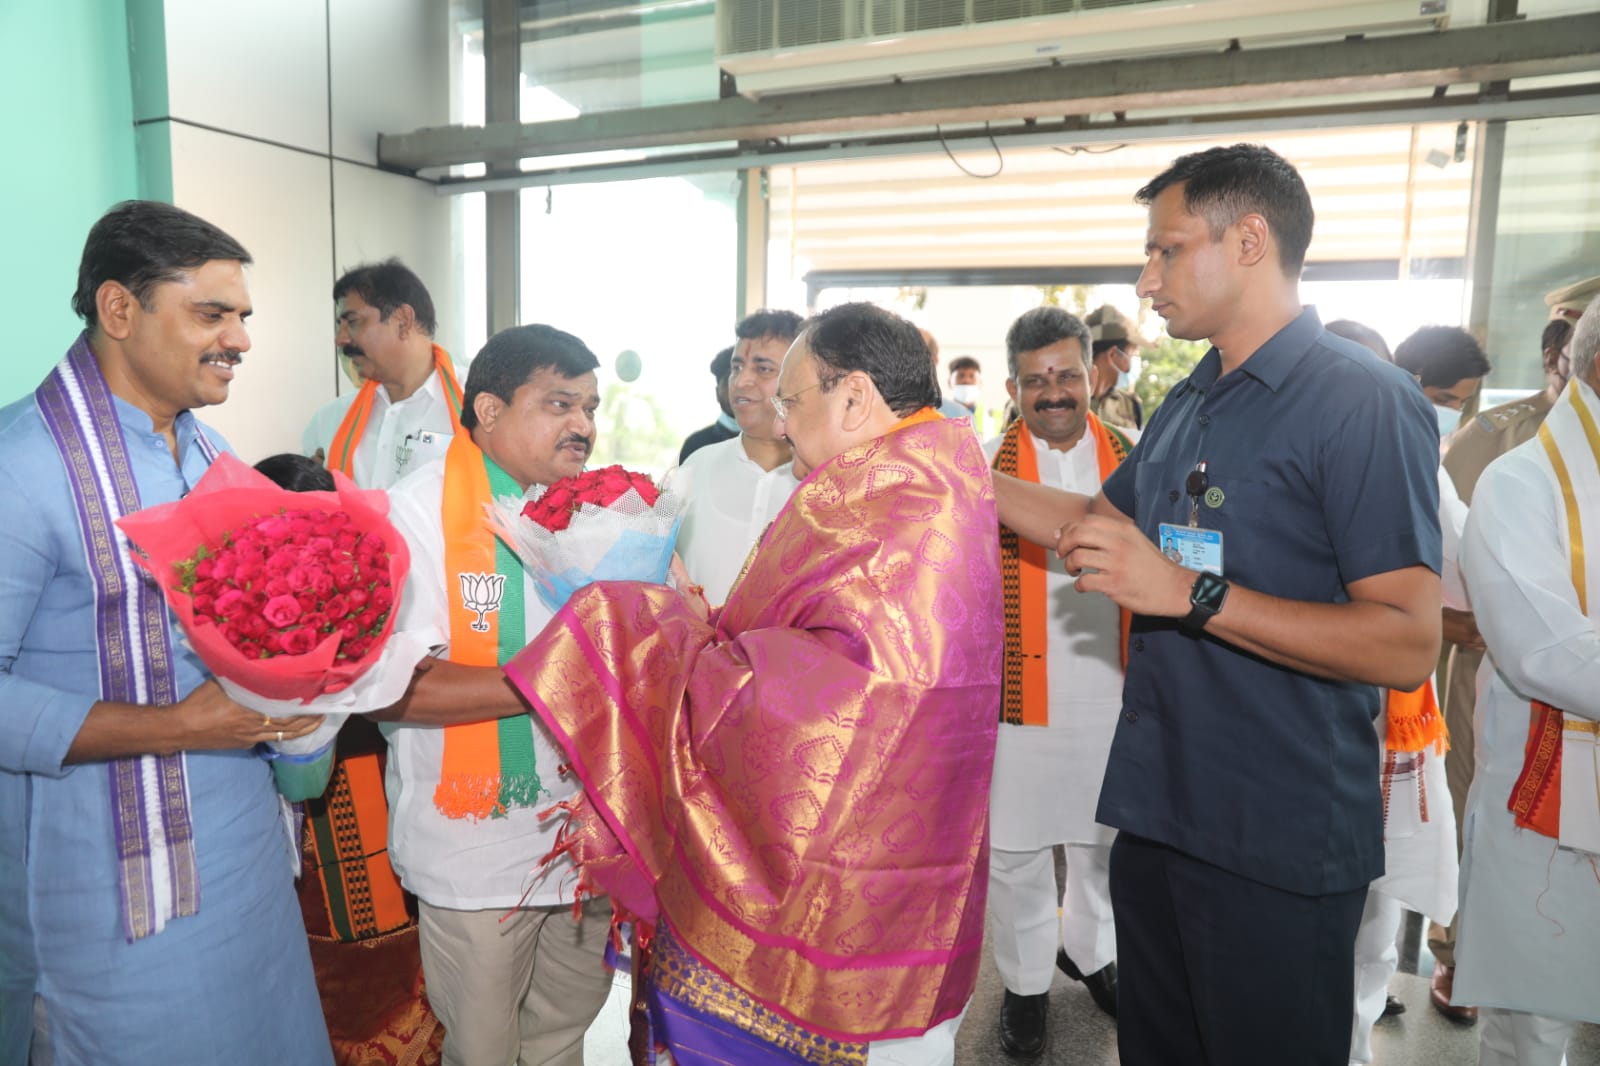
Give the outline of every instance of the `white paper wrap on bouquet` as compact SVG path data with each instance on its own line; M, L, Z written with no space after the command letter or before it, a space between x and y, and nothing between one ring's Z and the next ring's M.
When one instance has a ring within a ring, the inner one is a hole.
M681 518L679 496L664 490L652 507L633 489L605 507L583 503L566 530L553 532L522 515L525 499L505 496L486 506L493 530L517 555L534 580L540 599L553 611L559 610L577 589L596 580L627 580L665 582ZM540 494L534 493L527 498L537 500Z
M274 700L261 697L224 678L217 678L227 695L240 704L277 719L318 713L325 716L324 722L305 736L268 745L278 754L293 757L317 756L330 747L343 723L351 714L367 713L388 707L402 698L411 682L415 665L430 654L440 644L439 633L430 630L394 632L386 643L381 659L345 689L318 697L306 703L295 700Z

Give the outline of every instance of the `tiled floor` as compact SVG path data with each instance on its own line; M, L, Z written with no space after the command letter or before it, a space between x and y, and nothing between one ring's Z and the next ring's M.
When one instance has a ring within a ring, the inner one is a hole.
M1407 1007L1406 1013L1380 1020L1373 1035L1377 1066L1472 1066L1477 1063L1478 1030L1446 1020L1429 1003L1427 978L1416 973L1431 974L1433 961L1422 938L1422 920L1410 915L1401 933L1401 971L1391 983L1391 990ZM1117 1066L1115 1023L1096 1008L1083 987L1057 974L1050 1001L1050 1042L1038 1065L1049 1066ZM957 1039L957 1066L1011 1066L1015 1062L998 1049L996 1031L1003 988L987 952L979 983ZM586 1037L586 1066L626 1066L628 977L618 974L611 998ZM1568 1050L1568 1066L1600 1066L1600 1026L1585 1026ZM1291 1051L1283 1060L1286 1064L1295 1062Z

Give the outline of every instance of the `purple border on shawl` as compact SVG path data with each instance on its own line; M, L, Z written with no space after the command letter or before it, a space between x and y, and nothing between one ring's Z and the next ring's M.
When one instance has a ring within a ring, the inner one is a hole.
M143 702L162 706L176 701L176 687L171 636L165 602L141 576L128 588L122 568L123 549L113 523L117 513L132 513L140 508L138 491L110 392L84 334L80 334L62 361L36 390L36 403L66 468L96 595L96 638L101 698L123 702L139 702L135 655L149 665L149 690ZM124 931L129 942L155 932L157 912L150 862L151 815L142 784L143 757L109 760L108 769ZM182 755L152 756L172 890L174 916L194 914L199 906L199 885ZM92 433L100 448L100 459L117 499L105 500L86 433ZM69 378L83 396L87 426L81 422L67 386ZM130 596L141 638L136 647L126 612ZM203 442L209 458L215 453L208 440Z
M774 1044L753 1032L664 991L653 977L649 977L645 990L652 1041L661 1043L671 1051L674 1066L724 1066L733 1062L743 1066L824 1066L831 1062L858 1064L864 1060L865 1043L829 1036L799 1027L792 1032L798 1040L813 1042L812 1055ZM682 981L703 989L722 985L738 996L746 995L682 946L664 921L659 928L656 950L668 949L692 970ZM763 1008L751 997L739 1014L759 1013ZM655 966L661 957L658 953L650 965Z

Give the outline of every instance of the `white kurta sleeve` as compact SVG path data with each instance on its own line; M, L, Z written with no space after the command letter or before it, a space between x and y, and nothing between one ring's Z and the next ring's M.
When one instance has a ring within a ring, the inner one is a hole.
M1543 701L1566 712L1600 719L1600 633L1580 608L1558 529L1565 516L1559 513L1545 473L1532 454L1521 447L1493 462L1478 481L1462 540L1460 562L1478 625L1495 667L1520 696Z

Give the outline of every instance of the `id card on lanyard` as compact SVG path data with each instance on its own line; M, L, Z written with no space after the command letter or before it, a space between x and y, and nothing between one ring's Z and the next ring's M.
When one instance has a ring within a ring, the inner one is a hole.
M1219 531L1202 527L1199 522L1199 510L1202 500L1213 509L1219 506L1224 498L1221 489L1209 485L1206 461L1200 461L1186 479L1185 490L1190 499L1189 522L1183 526L1166 522L1158 524L1158 546L1166 557L1190 570L1224 576L1223 559L1223 534Z

